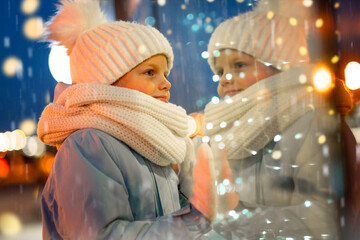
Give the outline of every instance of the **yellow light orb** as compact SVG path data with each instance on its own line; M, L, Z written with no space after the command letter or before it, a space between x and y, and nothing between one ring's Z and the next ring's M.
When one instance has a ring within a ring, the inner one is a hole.
M24 34L28 39L35 40L39 39L42 35L44 31L44 26L43 19L40 17L31 17L33 18L29 18L24 24L23 29Z
M181 9L184 10L186 9L186 5L185 4L181 4Z
M17 129L13 131L12 134L14 137L15 142L14 147L15 150L19 150L25 147L26 143L26 137L25 133L21 130L19 129Z
M326 136L322 134L322 136L321 134L318 138L318 143L321 145L325 143L326 141Z
M308 86L306 89L308 93L309 91L309 93L314 91L314 88L312 86Z
M3 63L2 69L4 74L9 77L11 77L15 75L16 73L22 69L22 62L16 57L8 57Z
M339 56L335 55L331 58L331 63L336 64L339 60Z
M320 18L316 20L315 25L317 28L321 28L322 27L324 23L323 19Z
M9 212L5 212L0 215L0 232L5 236L14 236L18 234L21 230L22 228L22 224L18 216L13 213Z
M295 26L297 25L297 19L293 17L292 16L289 20L290 25Z
M26 136L29 136L34 134L36 129L36 124L34 120L29 118L28 119L24 119L20 124L19 128L23 131Z
M281 45L283 43L283 39L280 37L278 37L275 42L276 42L277 45Z
M340 3L338 2L337 1L334 5L335 10L336 9L340 7Z
M307 55L307 48L303 46L302 45L299 49L299 51L300 55L304 56Z
M348 63L345 69L345 82L347 87L352 90L359 89L360 87L360 64L357 62L353 61Z
M40 4L39 0L23 0L21 5L21 9L23 13L28 14L33 14L38 8Z
M268 19L272 19L274 16L274 12L272 11L268 11L267 13L267 17Z
M314 87L318 92L323 93L329 90L332 86L332 75L330 71L330 70L325 67L320 67L316 69L314 74L313 77L313 83Z

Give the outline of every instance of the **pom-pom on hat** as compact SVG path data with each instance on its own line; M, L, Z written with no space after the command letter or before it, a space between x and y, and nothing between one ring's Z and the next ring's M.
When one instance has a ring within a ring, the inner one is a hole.
M280 70L285 70L309 62L309 57L306 39L306 34L303 22L310 16L311 11L301 4L300 7L300 1L284 0L261 0L253 10L236 16L221 23L214 31L209 41L208 48L209 57L208 62L212 70L215 72L214 63L215 58L220 54L219 51L223 49L232 49L240 51L252 56L258 60L274 67ZM290 2L292 4L296 3L298 6L289 6ZM296 9L297 12L292 12L291 9Z
M61 0L58 6L58 12L47 24L45 40L54 42L67 48L67 53L70 59L70 67L72 83L100 83L109 85L112 84L140 63L157 54L164 54L167 58L169 72L172 67L173 61L173 51L170 44L163 34L153 27L133 22L119 21L107 22L106 17L101 10L98 0Z

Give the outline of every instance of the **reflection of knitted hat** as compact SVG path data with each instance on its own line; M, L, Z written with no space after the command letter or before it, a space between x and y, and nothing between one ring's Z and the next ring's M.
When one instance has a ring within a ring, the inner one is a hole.
M208 61L214 72L214 56L217 57L219 50L227 48L234 49L248 54L263 62L268 63L281 70L301 64L309 61L305 32L304 28L296 18L292 16L283 16L271 10L271 8L267 8L270 1L259 1L260 6L253 10L227 20L219 25L215 30L210 39L208 47L209 56ZM272 0L272 2L278 2L280 1ZM295 1L285 0L294 3ZM293 6L290 8L297 8Z
M158 30L150 26L147 26L132 22L118 21L108 23L105 16L101 11L98 0L61 0L61 4L58 7L59 11L48 24L46 40L57 42L67 48L70 59L70 64L72 83L100 83L109 85L113 83L132 69L145 60L157 54L163 54L167 57L169 70L172 68L173 60L173 52L169 42Z

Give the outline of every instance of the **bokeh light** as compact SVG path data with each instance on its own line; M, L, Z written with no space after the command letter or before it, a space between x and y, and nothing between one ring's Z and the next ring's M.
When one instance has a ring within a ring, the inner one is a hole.
M21 11L25 14L33 14L38 8L40 4L39 0L23 0L21 6Z
M23 131L26 136L30 136L34 134L36 129L36 124L34 120L32 119L24 119L20 124L19 129Z
M323 93L329 90L332 86L332 75L329 69L321 66L316 69L313 78L313 85L316 91Z
M9 77L11 77L20 72L21 70L22 72L22 63L20 59L16 57L12 56L5 59L2 66L2 70L5 75Z
M334 55L331 59L331 63L335 64L340 60L339 57L340 56Z
M299 81L301 84L305 84L307 82L307 78L305 74L301 74L299 77Z
M325 143L326 141L326 136L323 134L318 137L318 142L320 145Z
M360 87L360 64L357 62L353 61L348 63L345 69L345 82L347 87L352 90L359 89Z
M4 178L8 175L10 170L9 165L6 159L2 158L0 158L0 178Z
M157 0L158 5L161 6L165 6L166 4L166 0Z
M13 150L18 150L22 149L25 145L25 139L26 137L24 132L18 129L13 131L12 132L8 131L4 133L0 133L0 152L12 151Z
M293 17L292 16L289 20L290 25L295 26L298 24L297 19Z
M321 28L324 24L324 23L323 19L320 18L316 20L315 25L317 28Z
M215 82L218 82L220 79L219 75L213 75L212 79L214 83Z
M282 154L282 152L278 150L277 150L273 152L272 152L271 156L272 158L277 160L281 158Z
M22 150L26 156L33 157L39 157L44 153L45 149L45 144L42 142L41 142L39 138L35 136L31 136L26 138L26 144L24 148Z
M41 38L44 31L44 26L43 19L40 17L32 17L28 19L27 19L24 24L23 29L24 34L28 39L32 40L36 40L40 38Z
M47 175L49 175L51 171L52 165L55 157L53 153L47 152L46 152L41 156L40 161L40 167L43 172Z
M220 101L219 97L215 96L214 95L211 99L211 102L215 104L219 103Z
M71 84L72 83L70 70L70 61L68 56L66 52L66 48L62 46L52 46L49 56L48 62L50 71L52 75L57 82L62 82L67 84Z
M302 45L299 49L299 51L300 55L304 56L307 55L307 48L303 46Z
M147 25L154 26L156 22L156 19L152 16L150 16L145 19L145 24Z
M303 5L306 7L311 7L313 4L313 0L303 0Z
M0 133L0 150L1 152L5 152L8 151L10 144L10 140L7 135L3 134L5 133Z
M280 37L279 36L276 40L276 43L277 45L281 45L283 43L283 39Z
M25 146L26 142L26 137L25 133L21 130L20 129L16 129L11 133L12 139L12 143L14 151L15 150L19 150L23 148Z
M272 19L274 16L274 12L272 11L268 11L267 13L267 17L268 19Z
M18 216L13 213L9 212L5 212L0 214L0 232L5 236L14 236L18 234L22 229L22 224Z

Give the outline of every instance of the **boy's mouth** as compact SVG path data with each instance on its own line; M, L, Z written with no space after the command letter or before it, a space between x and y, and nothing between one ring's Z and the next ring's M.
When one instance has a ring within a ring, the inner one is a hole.
M155 98L166 103L168 103L169 100L167 96L154 96L154 98Z
M238 89L236 90L228 90L225 92L225 96L226 95L231 97L241 92L242 90L243 89Z

